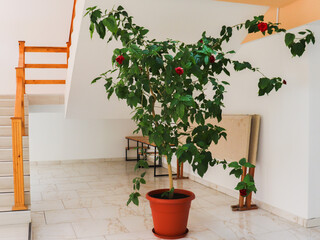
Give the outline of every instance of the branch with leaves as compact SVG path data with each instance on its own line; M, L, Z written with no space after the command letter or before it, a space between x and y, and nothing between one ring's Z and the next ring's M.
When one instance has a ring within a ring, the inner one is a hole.
M217 144L221 138L227 138L226 130L216 125L208 123L207 119L216 119L219 123L222 119L222 113L225 89L229 84L226 80L219 81L220 76L230 76L231 67L236 71L248 70L261 75L258 84L260 96L268 94L273 90L277 91L287 82L279 77L268 77L250 63L233 60L227 57L235 53L235 51L222 51L233 35L233 31L245 30L249 33L261 32L263 35L277 33L284 33L286 45L294 56L302 56L308 44L316 42L313 34L309 29L298 33L298 38L294 33L289 33L274 23L265 23L262 15L231 27L222 26L219 37L207 36L205 31L197 42L188 44L183 42L170 39L163 41L151 40L146 37L149 30L133 23L133 17L128 14L121 5L115 9L103 11L96 7L88 8L86 15L89 15L91 24L89 30L92 38L94 31L103 39L108 38L107 42L114 40L122 43L122 47L114 49L112 59L113 69L102 74L91 82L93 83L101 79L106 81L104 86L109 99L114 93L119 99L125 100L128 106L135 110L132 118L137 124L136 132L141 131L143 135L149 137L149 141L155 143L160 155L166 156L169 167L174 154L178 157L180 163L187 162L192 166L193 171L203 177L209 168L219 164L232 168L231 175L240 176L242 172L241 166L254 167L242 159L237 163L229 163L214 159L208 147L213 144ZM248 175L235 188L242 191L242 196L256 190L253 179ZM138 203L140 184L145 184L142 175L133 181L135 192L131 194L128 202ZM211 87L213 98L206 97L205 91ZM112 78L110 74L118 72L117 78ZM181 141L182 137L186 141Z

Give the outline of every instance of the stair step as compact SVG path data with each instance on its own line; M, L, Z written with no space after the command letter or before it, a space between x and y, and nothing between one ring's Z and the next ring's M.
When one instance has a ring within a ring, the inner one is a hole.
M0 126L11 126L12 122L11 124L12 120L11 122L11 117L7 116L0 116ZM27 126L29 122L28 118L29 119L27 115L25 118L25 123Z
M5 208L10 211L14 202L14 194L13 192L11 193L0 193L0 211L3 210L1 211L5 210ZM30 193L31 192L26 191L25 194L25 203L26 205L30 205L31 204Z
M14 116L14 108L12 107L1 107L0 110L0 116Z
M13 193L14 191L14 189L13 176L9 177L0 177L0 192L3 193ZM30 191L30 176L26 175L25 177L24 175L24 183L25 191Z
M0 95L0 99L15 99L15 95Z
M3 148L12 148L12 137L10 136L0 136L0 149ZM27 136L23 136L23 146L24 148L28 148L29 146L29 137Z
M0 107L0 116L2 116L13 117L15 112L15 111L14 107ZM28 116L28 108L26 105L25 109L25 113L24 111L25 116Z
M12 131L11 126L0 126L0 136L12 136ZM27 136L28 134L28 128L26 126L25 130Z
M18 224L22 224L26 223L27 224L31 222L31 212L30 210L27 210L23 211L1 211L0 214L0 225L7 225Z
M14 107L15 105L15 99L0 99L0 107Z
M6 149L2 148L1 150L0 148L0 161L7 160L5 161L9 161L13 158L12 153L12 149L10 148ZM24 148L23 151L23 156L24 160L28 160L29 158L29 148Z
M13 162L11 161L0 161L0 177L9 176L13 176ZM29 161L24 161L23 165L24 167L24 175L30 175L30 170Z

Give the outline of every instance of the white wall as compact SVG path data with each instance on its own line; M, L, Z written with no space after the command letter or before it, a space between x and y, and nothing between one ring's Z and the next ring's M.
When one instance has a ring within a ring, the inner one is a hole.
M224 113L241 114L260 114L262 118L258 156L255 179L258 191L254 198L273 207L280 209L289 214L305 219L320 217L319 203L320 199L319 185L320 179L318 172L320 168L319 161L319 123L320 113L318 105L320 101L318 91L319 87L319 53L320 45L319 40L315 46L309 46L305 55L300 58L292 58L288 50L283 44L283 35L276 35L245 44L240 48L234 58L242 60L248 60L263 71L268 76L272 77L281 76L289 83L277 92L273 92L268 96L259 97L257 84L260 77L258 73L245 72L237 73L233 72L231 78L223 77L219 80L228 80L231 84L225 96L225 103L226 107ZM236 181L228 176L228 172L224 172L221 168L210 169L203 179L207 181L231 190L235 187ZM303 26L312 29L320 36L320 28L313 25Z
M75 31L72 49L71 50L70 66L74 66L68 70L67 82L66 103L66 113L67 117L90 118L102 118L113 119L120 118L129 119L131 110L123 102L119 102L115 97L108 102L102 81L91 86L90 82L101 73L111 68L111 58L113 49L121 45L112 42L106 45L106 40L101 40L96 33L91 40L89 32L89 21L88 17L82 18L86 8L97 5L103 9L110 9L114 6L123 5L129 14L133 15L135 23L150 29L150 39L154 38L161 39L171 38L182 40L188 42L197 42L201 37L202 32L206 30L210 34L219 34L222 24L233 25L253 16L261 14L268 8L259 6L226 3L209 0L137 0L106 1L102 0L80 0L77 4L77 11L75 22ZM238 48L245 34L243 33L238 35L239 38L232 43L232 48ZM79 33L78 38L75 33Z
M126 145L125 136L131 135L135 127L134 123L130 120L91 120L65 119L64 114L64 105L43 105L41 106L29 106L29 126L30 156L30 161L52 161L69 160L88 159L111 158L117 158L124 157L125 153L124 149Z
M18 0L0 0L1 11L0 18L0 25L2 33L0 40L0 94L15 94L15 84L16 80L15 69L18 63L18 40L25 41L27 46L65 46L68 39L72 12L73 0L57 0L53 1L33 0L24 1ZM66 70L38 69L26 70L26 79L66 79ZM27 63L66 63L66 54L55 54L27 53L26 59ZM64 93L64 86L58 85L41 86L27 86L27 93Z
M318 48L314 51L310 52L309 64L311 76L310 79L309 112L310 112L309 127L310 132L309 139L309 149L310 153L309 158L309 174L308 178L309 182L308 195L309 210L308 214L309 218L319 218L320 214L320 176L319 172L320 168L320 150L319 146L320 140L320 109L319 111L320 96L319 92L320 86L320 71L319 66L320 52L319 48L320 36L320 22L318 21L313 25L316 35L318 42Z

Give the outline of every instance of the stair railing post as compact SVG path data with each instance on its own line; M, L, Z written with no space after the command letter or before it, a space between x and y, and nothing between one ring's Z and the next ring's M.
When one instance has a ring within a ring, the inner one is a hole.
M17 117L21 118L22 122L22 135L25 136L25 120L24 101L24 68L22 67L17 67L16 70L16 93L15 112L15 117Z
M13 211L24 210L28 209L27 208L25 204L24 185L24 180L23 161L23 157L22 134L22 119L18 117L13 117L11 118L12 122L12 135L13 157L13 165L14 187L14 205L12 208Z

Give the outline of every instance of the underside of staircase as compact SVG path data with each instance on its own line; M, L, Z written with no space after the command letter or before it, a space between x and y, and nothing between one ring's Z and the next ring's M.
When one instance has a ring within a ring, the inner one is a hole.
M29 148L28 125L28 100L25 98L25 114L26 136L23 136L23 159L24 175L25 197L25 203L28 207L28 210L20 211L11 211L14 204L14 186L13 167L12 144L12 134L11 119L14 115L15 100L15 96L11 95L0 95L0 225L19 224L31 222L30 211L30 179L29 156Z

